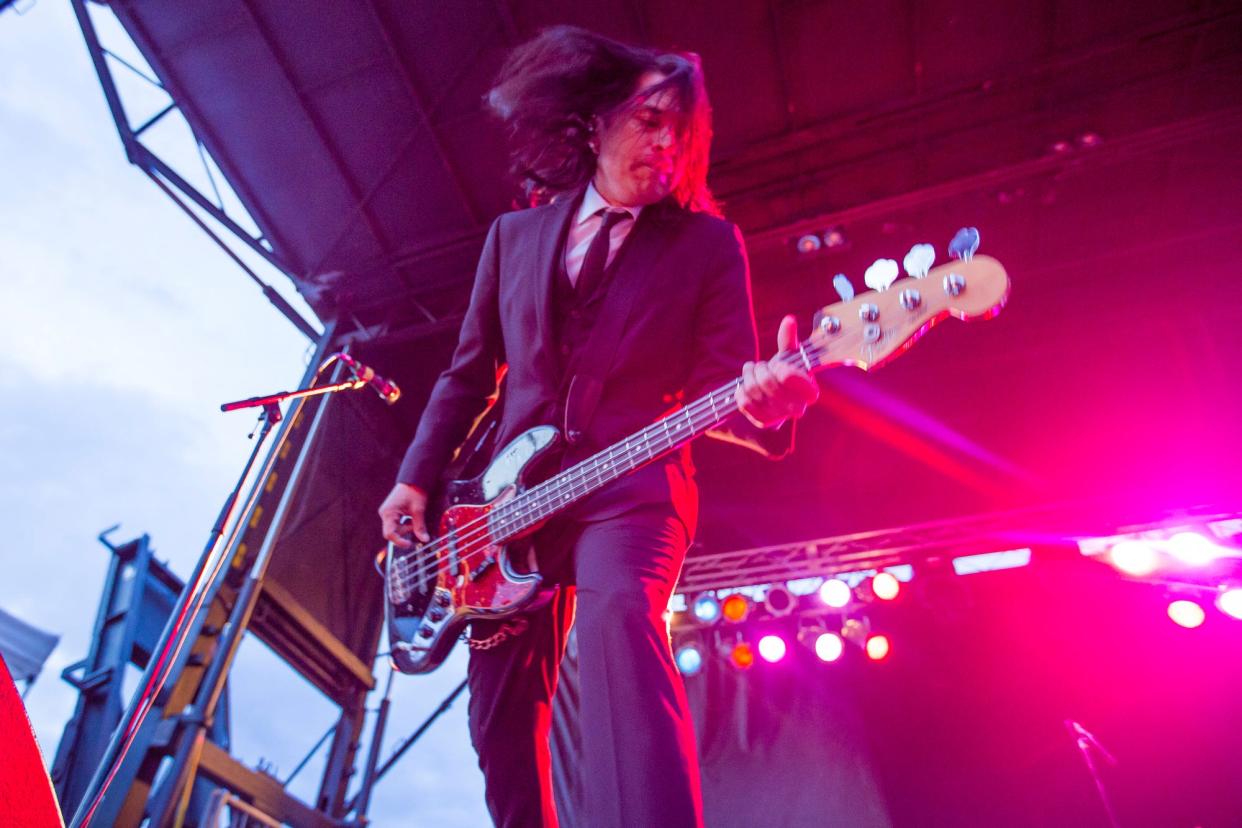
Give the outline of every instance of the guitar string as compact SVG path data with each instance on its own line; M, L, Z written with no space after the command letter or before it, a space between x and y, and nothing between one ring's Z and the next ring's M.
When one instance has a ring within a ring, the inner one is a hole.
M669 433L667 422L677 415L664 418L607 450L606 454L597 455L563 472L525 493L521 499L507 502L457 529L458 563L465 563L480 551L475 544L476 540L487 540L482 549L498 542L497 537L504 538L507 530L524 522L537 523L543 516L530 518L558 501L573 500L575 496L594 487L606 476L620 470L617 478L660 455L674 450L682 443L694 437L697 430L713 425L713 420L701 418L708 411L700 411L698 416L690 414L692 431L682 436L683 425L677 425L676 437ZM399 586L408 587L412 580L421 579L435 569L443 569L446 563L437 556L421 569L410 573L408 564L397 574ZM421 558L430 550L448 545L448 535L419 550ZM734 381L701 400L710 408L708 397L717 398L726 390L731 394L736 385ZM640 461L636 459L639 453L645 454Z
M633 458L635 449L629 444L641 437L649 456L609 478L609 482L685 444L736 412L732 392L741 381L740 377L680 410L691 424L690 433L654 453L650 444L659 425L664 427L661 439L669 440L668 423L675 414L660 419L624 441L605 450L609 463L601 466L601 455L588 458L522 494L519 498L492 509L460 527L458 531L473 530L468 534L459 534L455 540L466 548L458 556L457 567L465 565L469 559L505 541L505 537L493 530L502 523L494 520L498 513L511 513L521 504L520 514L504 519L507 527L520 518L559 499L570 498L561 506L566 506L601 480L616 453ZM449 545L450 535L434 540L417 551L420 558L431 557L430 564L409 572L413 556L394 560L396 584L404 589L431 573L445 571L451 562L441 558L439 552ZM802 363L813 370L824 365L819 361L824 354L846 341L843 336L824 346L814 344L808 339L799 344L798 350L776 356L787 364ZM922 326L903 341L908 341L924 332L950 312L948 308L941 308L923 320ZM714 410L716 396L728 392L728 398L721 401L728 409L723 417ZM706 408L712 408L713 418L696 424L695 418L707 413ZM480 538L484 541L481 547L475 545ZM949 270L947 265L937 269ZM593 473L596 483L590 480Z
M490 547L501 542L502 531L556 501L573 500L599 483L605 475L614 473L618 455L633 463L615 475L615 479L677 448L737 411L733 395L740 377L701 397L684 408L655 422L601 454L588 458L529 490L520 500L508 501L458 528L454 539L458 547L457 566L468 565L468 561ZM399 589L407 589L433 572L445 570L449 563L439 553L450 547L450 536L444 536L417 550L417 558L432 558L420 568L411 571L409 562L415 555L396 559L393 564L399 569L392 578ZM820 367L819 359L831 349L826 346L811 345L808 338L797 349L777 356L785 364L794 365L814 360L814 367ZM690 425L689 433L674 439L669 433L669 422L677 416L685 417ZM646 456L640 460L635 459L638 451L646 451ZM653 441L669 441L662 447L653 446ZM721 404L726 410L722 417L718 414ZM487 540L479 547L478 540Z
M521 523L524 517L558 500L572 500L599 483L615 462L618 454L629 459L635 458L638 451L646 451L646 456L621 471L612 480L677 448L734 413L733 393L740 379L736 379L706 395L681 410L653 423L628 439L560 473L525 493L523 498L503 504L460 527L455 539L459 548L457 566L463 565L493 545L503 542L504 535L496 531ZM421 568L412 572L406 562L415 556L399 559L395 562L403 571L395 573L396 586L404 589L433 572L446 569L449 563L437 555ZM813 355L818 367L820 358L829 348L803 344L796 350L779 356L787 364L805 363ZM669 439L668 424L676 416L685 416L692 426L690 432L675 439ZM430 557L427 552L438 552L450 544L448 535L420 548L418 557ZM725 416L719 416L717 404L726 408ZM652 446L653 440L667 443L661 447ZM528 522L538 522L542 517Z

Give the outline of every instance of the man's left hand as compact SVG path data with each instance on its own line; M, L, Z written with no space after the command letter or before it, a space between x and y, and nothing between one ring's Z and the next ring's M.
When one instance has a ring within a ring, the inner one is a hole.
M818 399L819 387L802 364L783 361L779 356L764 362L748 362L743 365L742 381L735 393L735 398L741 412L757 426L767 429L776 428L791 418L797 419L805 413L808 406ZM777 336L778 353L791 352L798 348L796 317L787 316L782 319Z

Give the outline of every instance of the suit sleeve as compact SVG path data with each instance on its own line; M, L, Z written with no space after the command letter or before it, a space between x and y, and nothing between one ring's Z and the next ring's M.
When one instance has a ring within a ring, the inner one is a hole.
M729 223L729 232L721 233L721 240L715 244L704 279L695 320L694 343L694 367L686 386L690 400L740 377L744 362L758 359L758 347L752 300L748 261L740 229ZM781 459L793 449L793 422L789 421L776 429L761 429L739 414L727 419L721 426L708 432L709 436L748 447L772 459Z
M398 482L411 484L431 492L456 449L464 440L471 425L486 405L487 399L496 389L498 367L503 358L503 345L498 306L499 260L500 256L499 229L501 218L496 219L489 230L478 265L470 302L450 365L438 378L422 415L414 438L407 450L397 476Z

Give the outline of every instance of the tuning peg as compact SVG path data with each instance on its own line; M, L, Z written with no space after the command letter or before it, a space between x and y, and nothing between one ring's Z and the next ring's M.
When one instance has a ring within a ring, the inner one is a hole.
M887 290L896 279L899 272L898 266L895 260L882 258L877 260L865 271L864 281L867 286L873 289L881 291Z
M932 244L922 243L913 245L903 260L903 266L906 273L916 279L921 279L926 277L935 260L935 249Z
M855 290L847 277L843 273L839 273L834 276L832 283L836 291L843 302L849 302L855 297Z
M965 227L958 230L949 245L949 253L951 257L960 259L964 261L969 261L977 250L980 242L979 230L974 227Z

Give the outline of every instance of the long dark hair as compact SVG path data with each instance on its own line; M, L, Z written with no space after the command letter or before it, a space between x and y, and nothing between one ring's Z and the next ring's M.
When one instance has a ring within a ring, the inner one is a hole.
M596 156L591 147L593 119L607 119L636 103L633 98L638 81L644 73L655 69L667 77L644 92L649 95L669 88L675 91L681 110L679 137L684 173L671 195L684 208L719 215L719 208L706 183L712 133L711 113L698 56L690 54L669 53L628 45L578 27L560 26L548 28L510 53L486 99L489 106L503 120L509 133L513 173L522 179L533 202L583 187L595 173Z

